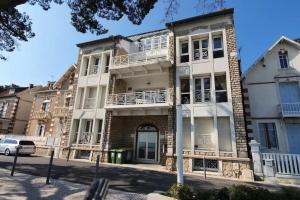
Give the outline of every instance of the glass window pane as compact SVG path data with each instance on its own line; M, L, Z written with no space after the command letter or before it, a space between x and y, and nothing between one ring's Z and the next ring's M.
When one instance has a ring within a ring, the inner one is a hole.
M189 62L189 55L182 55L180 58L180 62L182 63Z
M210 78L204 78L204 89L210 89Z
M183 54L188 53L188 43L182 43L181 46L181 53Z
M189 79L181 79L181 92L189 92L190 88L188 87L190 86Z
M204 40L202 40L202 48L208 48L208 40L206 39Z
M218 90L226 90L227 86L226 88L226 75L221 75L223 76L215 76L215 89Z
M213 39L214 44L213 42L214 45L213 46L214 49L221 49L222 47L222 42L221 37L217 37Z

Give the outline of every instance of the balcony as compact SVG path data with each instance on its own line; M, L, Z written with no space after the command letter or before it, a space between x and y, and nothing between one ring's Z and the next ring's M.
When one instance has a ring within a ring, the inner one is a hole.
M118 56L114 57L113 64L110 69L111 73L119 75L121 77L125 77L129 75L131 76L142 75L157 72L162 72L167 68L171 67L171 63L169 59L167 46L162 48L159 48L151 50L128 54Z
M54 117L67 117L69 113L69 108L67 107L56 107L55 109L54 107L53 116Z
M32 119L43 120L47 120L51 118L51 113L48 111L35 111L34 113L33 111L32 118Z
M281 107L281 112L283 117L300 117L300 102L296 102L298 103L282 103L280 107Z
M172 103L171 96L172 92L171 88L167 90L143 91L141 92L124 93L114 94L109 95L106 104L106 108L127 108L148 107L167 107L171 105Z

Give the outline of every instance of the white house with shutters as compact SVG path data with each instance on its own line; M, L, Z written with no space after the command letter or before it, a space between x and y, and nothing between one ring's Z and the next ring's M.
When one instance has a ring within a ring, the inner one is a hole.
M274 172L276 176L283 175L288 175L295 174L300 175L300 83L300 45L299 40L293 40L286 37L282 36L244 73L243 78L244 96L248 137L251 140L255 140L259 143L263 169L268 161L273 162Z

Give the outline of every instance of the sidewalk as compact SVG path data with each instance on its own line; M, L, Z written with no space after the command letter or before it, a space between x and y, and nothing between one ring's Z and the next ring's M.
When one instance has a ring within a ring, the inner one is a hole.
M52 200L82 200L84 197L89 186L81 184L73 183L65 181L52 179L50 185L45 185L46 178L29 175L17 172L15 172L14 177L10 177L10 170L0 169L0 199L7 200L37 200L41 199ZM142 200L146 199L146 196L140 194L125 192L110 189L107 196L107 200L112 200L116 199L125 200Z

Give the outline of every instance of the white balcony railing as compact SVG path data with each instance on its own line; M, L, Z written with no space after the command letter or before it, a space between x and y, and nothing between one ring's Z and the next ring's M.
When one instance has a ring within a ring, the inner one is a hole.
M108 96L107 103L108 106L119 105L129 105L148 104L160 104L170 102L170 96L171 92L167 90L159 90L155 91L146 91L138 92L126 93L112 94Z
M127 66L138 65L143 65L147 64L156 63L160 62L165 61L168 59L168 49L166 48L160 48L151 50L147 51L144 51L136 53L128 54L114 57L114 60L112 68L129 67Z
M272 153L263 153L261 154L262 160L272 159L273 160L273 164L274 166L276 171L275 172L276 174L289 175L295 175L299 176L300 174L300 155L298 154L290 154Z
M80 135L79 140L79 144L90 144L92 136L92 132L81 132Z
M281 104L281 108L282 116L285 117L296 117L300 116L300 102L296 102L298 103L283 103Z

